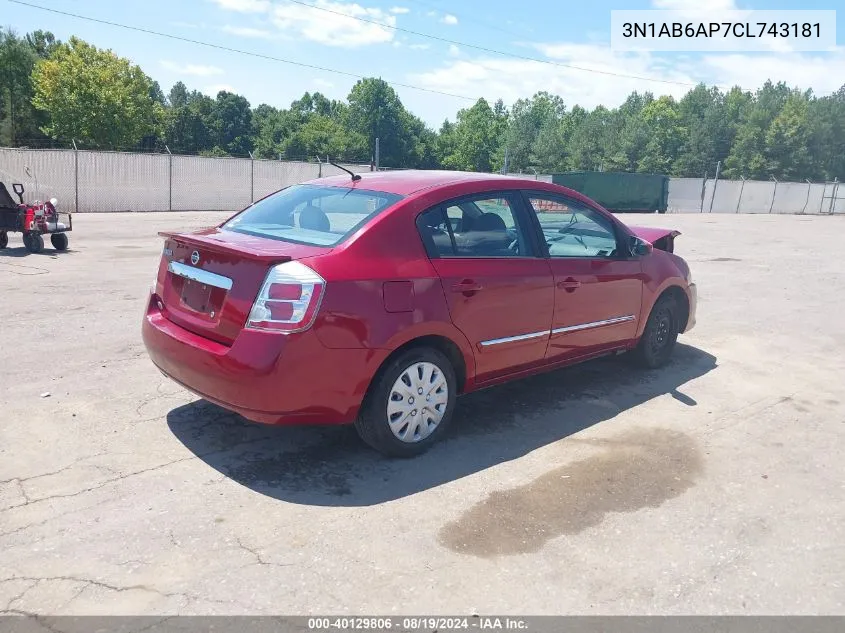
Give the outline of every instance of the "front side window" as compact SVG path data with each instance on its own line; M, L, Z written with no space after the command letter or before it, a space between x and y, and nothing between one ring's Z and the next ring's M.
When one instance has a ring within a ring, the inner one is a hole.
M510 195L493 194L446 203L419 215L417 225L430 257L521 257L532 256L529 244Z
M223 225L223 229L274 239L318 246L334 246L343 241L381 212L402 199L399 195L383 192L337 187L324 187L316 185L294 185L259 201Z
M616 236L612 222L598 212L577 201L564 198L539 196L534 194L527 194L528 199L537 217L551 257L586 257L591 258L614 257L618 255Z

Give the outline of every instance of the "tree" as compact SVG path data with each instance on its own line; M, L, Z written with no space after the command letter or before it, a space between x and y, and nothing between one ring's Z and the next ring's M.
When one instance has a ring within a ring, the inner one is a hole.
M24 142L38 141L46 138L39 128L47 122L45 115L32 106L33 90L30 77L37 61L48 52L55 39L50 32L37 31L20 39L12 30L0 31L0 145L9 145L14 146Z
M49 114L49 122L41 128L53 138L75 139L96 147L115 148L134 146L144 137L154 132L163 114L162 107L151 98L152 82L137 66L107 50L101 50L73 36L68 43L57 45L48 58L37 62L32 74L34 90L33 105Z
M534 161L532 150L542 127L554 127L555 123L561 119L565 112L565 107L561 98L546 92L538 92L530 99L520 99L512 106L505 142L508 150L509 162L509 171L525 171Z
M784 105L791 92L785 83L773 84L769 80L757 92L752 100L747 102L741 114L734 141L725 163L725 176L735 178L741 176L759 179L766 179L770 176L769 162L766 156L766 135L769 127Z
M460 110L457 116L457 123L451 133L453 134L452 153L442 158L444 166L458 170L490 172L494 169L496 156L506 124L506 119L501 115L497 115L486 100L481 98L471 108Z
M333 160L338 160L354 162L364 162L368 160L367 139L362 135L347 129L338 121L329 117L321 115L315 115L293 133L284 143L284 154L291 158L305 158L317 156L328 156Z
M399 167L409 166L415 151L414 145L418 140L406 126L409 121L406 111L394 89L382 79L366 78L357 82L349 94L346 122L351 131L358 133L367 139L370 155L374 155L376 137L379 139L380 165Z
M188 101L188 91L184 83L179 80L171 89L169 96L169 103L172 108L180 108L186 106Z
M673 162L678 153L684 132L680 126L680 117L677 104L672 97L663 96L644 107L642 111L642 119L647 128L649 139L638 162L638 171L661 174L667 174L671 172Z
M250 105L245 97L225 91L219 91L211 113L211 126L216 136L216 145L232 155L245 155L252 151L252 140L251 136L252 126Z
M845 179L845 84L837 92L831 95L810 101L808 105L808 120L810 129L809 152L813 160L813 177L830 180L838 177L840 181Z
M814 171L810 149L811 131L808 119L809 105L809 95L796 90L787 99L783 107L770 125L765 137L765 150L768 171L779 179L801 181Z

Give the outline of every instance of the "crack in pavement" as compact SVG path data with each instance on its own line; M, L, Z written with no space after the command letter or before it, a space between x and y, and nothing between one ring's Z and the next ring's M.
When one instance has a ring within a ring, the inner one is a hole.
M38 584L37 582L33 582L17 595L13 597L8 601L6 605L1 611L7 611L11 609L13 604L24 597L28 592Z
M120 593L132 591L141 591L156 594L165 598L182 598L188 603L203 601L227 605L233 604L232 602L219 600L211 598L198 596L182 592L166 592L151 586L140 584L124 586L117 585L102 581L76 576L61 575L63 576L16 576L0 580L0 582L9 582L17 579L34 583L22 593L25 594L33 588L44 582L57 582L55 581L82 583L83 587L65 604L68 605L76 599L89 588L96 587ZM12 600L3 611L14 611L11 608Z
M81 457L75 460L71 463L57 470L51 472L34 475L26 477L15 477L4 480L0 480L0 484L4 484L14 482L23 483L35 480L41 478L47 477L59 474L76 466L82 461L103 456L108 454L107 450L102 452Z
M256 564L262 566L290 567L294 565L293 563L277 563L266 561L263 559L260 553L257 549L251 548L243 543L240 538L237 538L237 542L239 547L253 556L257 561L249 566Z
M195 460L202 460L213 455L232 451L244 446L266 441L266 437L258 437L231 445L221 449L217 449L198 454L194 454L168 462L108 479L96 485L71 493L51 495L13 505L0 509L0 515L19 508L31 506L42 502L65 498L70 498L85 494L102 488L112 483L132 477L162 469L180 463ZM0 532L0 538L14 534L29 528L38 526L60 517L78 511L73 509L69 512L45 519L39 522L20 527L10 531ZM103 504L112 500L104 500ZM102 504L95 504L95 507Z

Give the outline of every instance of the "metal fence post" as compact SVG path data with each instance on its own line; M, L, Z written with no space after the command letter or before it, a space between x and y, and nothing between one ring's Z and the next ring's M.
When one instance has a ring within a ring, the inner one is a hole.
M716 171L713 190L711 195L711 199L708 212L712 214L712 211L715 195L717 188L721 167L721 161L717 161Z
M702 182L702 186L700 200L700 213L703 213L703 208L704 200L706 193L707 173L706 171Z
M251 190L250 203L253 203L255 201L254 196L254 156L252 152L248 152L251 160Z
M739 213L740 206L743 192L746 179L745 180L744 176L740 176L742 182L740 191L736 207L736 213Z
M775 185L774 186L772 198L770 206L769 213L772 213L773 208L776 196L776 194L778 183L778 181L773 175L769 178L774 181Z
M75 194L74 213L78 213L79 203L79 189L78 166L78 149L74 139L72 139L74 150L74 186Z
M800 212L800 214L804 214L806 210L807 204L808 206L811 190L812 184L810 180L811 179L805 179L808 184L807 196L805 202L805 203Z
M831 201L829 207L829 213L832 215L835 211L835 207L838 194L839 185L840 185L838 178L839 177L835 177L833 185L833 189L831 197Z
M168 210L171 211L173 210L172 199L172 189L173 183L172 174L173 160L173 156L167 145L164 145L169 157L168 179L169 183L169 199Z

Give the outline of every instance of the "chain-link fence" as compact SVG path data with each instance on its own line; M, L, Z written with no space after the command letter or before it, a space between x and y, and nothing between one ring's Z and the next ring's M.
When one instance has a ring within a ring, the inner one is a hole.
M845 188L838 180L818 183L808 182L795 182L742 180L728 180L671 178L669 184L669 197L668 212L673 213L735 213L758 214L826 214L845 213Z
M326 163L113 152L0 148L0 180L7 183L20 182L27 188L26 200L58 198L64 209L83 212L196 210L235 211L285 186L343 172ZM667 209L671 213L747 213L822 214L845 213L845 187L838 181L824 183L670 178ZM509 174L530 179L551 182L551 176L542 174ZM370 171L370 165L343 165L357 172Z
M22 182L26 189L26 200L41 200L54 197L60 200L64 209L80 212L147 211L236 211L281 188L307 180L344 173L339 169L326 163L293 162L242 158L226 158L154 154L64 150L37 150L0 148L0 182ZM343 165L354 171L369 171L370 165Z

